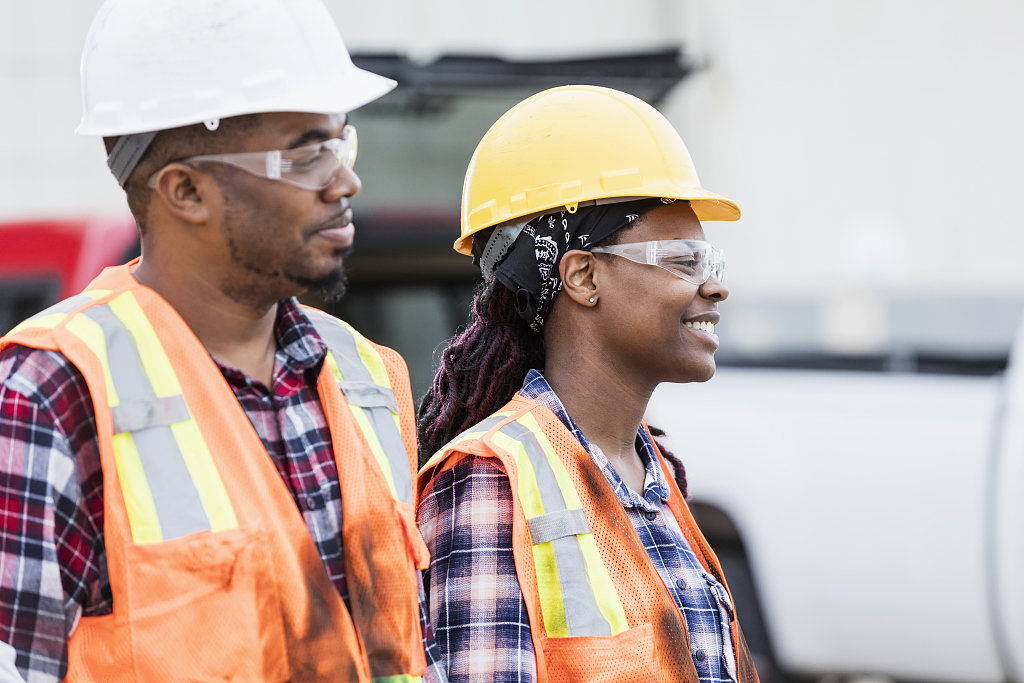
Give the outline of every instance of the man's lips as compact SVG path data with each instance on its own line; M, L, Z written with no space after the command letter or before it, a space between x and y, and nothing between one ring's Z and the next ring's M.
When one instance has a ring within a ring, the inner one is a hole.
M351 221L352 214L350 209L346 209L342 214L325 223L325 225L314 232L314 235L341 246L346 247L351 246L354 238L354 226Z

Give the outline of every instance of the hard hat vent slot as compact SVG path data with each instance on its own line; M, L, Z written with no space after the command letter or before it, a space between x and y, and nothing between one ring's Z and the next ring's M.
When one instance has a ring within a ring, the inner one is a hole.
M528 190L525 192L526 204L530 206L537 207L555 206L562 203L562 194L560 184L551 184Z
M603 189L610 192L617 192L634 188L641 187L643 178L640 170L634 168L603 172L600 177L600 182Z

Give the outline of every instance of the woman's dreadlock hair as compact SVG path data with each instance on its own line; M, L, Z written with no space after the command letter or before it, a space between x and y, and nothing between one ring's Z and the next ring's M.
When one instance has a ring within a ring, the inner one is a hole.
M663 446L663 442L659 437L665 436L665 432L659 428L652 425L648 424L648 429L657 447L661 454L668 462L671 467L672 473L684 499L688 499L688 493L687 480L685 468L680 458Z
M518 391L531 368L543 368L545 355L542 337L530 330L529 323L517 316L513 293L492 277L482 282L476 289L469 326L450 340L443 352L440 365L432 386L421 402L417 416L420 467L436 451L461 432L500 409Z

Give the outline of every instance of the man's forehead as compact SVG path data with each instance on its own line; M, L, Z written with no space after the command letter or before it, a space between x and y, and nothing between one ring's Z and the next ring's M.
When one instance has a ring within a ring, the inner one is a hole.
M268 130L280 131L286 133L300 133L314 129L331 130L339 134L347 122L348 115L344 113L325 114L321 113L287 112L271 112L260 115L259 123L261 128Z
M245 134L245 147L273 149L290 147L301 142L312 142L341 136L348 119L347 113L323 114L295 112L272 112L258 115L252 129Z

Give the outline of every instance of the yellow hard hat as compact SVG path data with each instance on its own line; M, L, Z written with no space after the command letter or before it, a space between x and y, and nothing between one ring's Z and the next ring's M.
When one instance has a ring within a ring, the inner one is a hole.
M617 197L655 197L689 200L698 220L737 220L741 213L736 203L702 188L691 157L678 133L660 112L632 95L604 87L573 85L547 89L517 104L496 121L480 141L469 164L463 187L461 214L461 236L455 243L456 252L471 255L472 235L484 229L562 206L573 213L582 202Z

